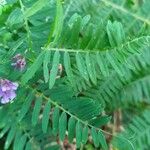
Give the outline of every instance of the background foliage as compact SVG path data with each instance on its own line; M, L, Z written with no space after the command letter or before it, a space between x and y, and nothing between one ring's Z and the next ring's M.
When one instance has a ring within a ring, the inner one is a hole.
M5 0L0 0L0 78L5 78L19 83L16 99L11 103L0 106L0 133L1 143L5 142L4 146L0 145L5 149L24 150L44 150L65 149L73 143L76 147L81 149L124 150L148 150L150 147L150 123L149 119L150 113L150 44L150 1L148 0ZM26 69L21 72L16 70L10 65L12 57L18 53L25 57L27 62ZM59 66L63 67L61 72Z

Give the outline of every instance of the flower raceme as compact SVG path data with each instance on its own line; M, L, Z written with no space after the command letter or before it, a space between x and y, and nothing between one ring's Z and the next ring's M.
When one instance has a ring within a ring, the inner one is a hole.
M4 79L0 79L0 103L5 104L13 100L16 96L15 90L16 91L18 87L18 83L14 82L9 81L11 80ZM25 59L21 54L18 54L14 56L12 60L12 64L10 64L16 68L14 69L17 69L21 71L25 68L26 64L26 60Z
M12 64L10 64L16 68L14 69L20 70L20 71L24 70L24 69L26 65L26 61L24 57L20 54L18 54L14 56L12 60Z
M4 79L0 79L0 102L3 104L5 104L13 100L16 96L15 90L16 91L18 87L18 83L9 81L10 80Z

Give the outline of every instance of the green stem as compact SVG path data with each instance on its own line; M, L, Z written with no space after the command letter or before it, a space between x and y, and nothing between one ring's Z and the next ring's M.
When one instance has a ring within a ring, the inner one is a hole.
M64 52L68 51L66 52L77 53L77 52L84 53L88 53L86 52L94 53L101 52L102 53L106 53L106 51L111 51L109 50L113 51L119 47L116 47L115 47L111 49L105 49L105 51L102 51L98 49L92 49L94 50L86 49L87 50L83 49L71 49L63 48L59 48L49 47L51 48L47 47L42 47L43 51L44 49L52 51L59 51ZM119 46L121 48L122 48L131 44L138 41L140 42L140 40L143 41L143 40L148 43L150 39L150 36L140 36L140 37L132 39L131 41L128 41L124 43Z
M31 32L29 27L28 20L25 15L25 7L23 3L22 4L22 0L19 0L19 2L24 18L25 24L25 28L27 32L27 38L29 46L29 50L32 51L33 50L32 45Z

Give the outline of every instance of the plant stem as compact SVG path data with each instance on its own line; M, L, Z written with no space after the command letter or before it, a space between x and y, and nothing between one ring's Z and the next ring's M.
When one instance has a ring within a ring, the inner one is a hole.
M25 7L23 3L22 4L22 0L19 0L19 2L23 15L25 23L25 28L27 32L27 38L29 46L29 51L33 51L32 44L33 46L31 36L31 32L29 26L27 17L25 15Z

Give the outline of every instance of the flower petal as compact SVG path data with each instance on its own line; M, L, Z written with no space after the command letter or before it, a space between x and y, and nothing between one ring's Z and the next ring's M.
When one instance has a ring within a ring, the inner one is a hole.
M19 85L17 85L19 84L15 82L13 83L12 84L12 89L15 90L17 89Z
M4 104L8 103L10 100L8 95L6 94L5 93L1 99L1 103Z

